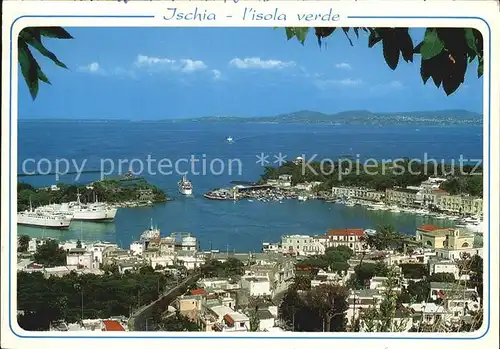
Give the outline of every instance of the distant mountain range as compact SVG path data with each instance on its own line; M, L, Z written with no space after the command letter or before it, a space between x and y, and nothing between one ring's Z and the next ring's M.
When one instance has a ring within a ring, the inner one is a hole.
M295 124L320 124L343 125L434 125L475 125L480 126L483 122L483 118L481 114L465 110L448 110L426 111L402 112L373 112L366 110L361 110L345 111L334 114L327 114L315 111L305 110L273 116L253 117L223 116L210 116L195 118L180 118L176 119L148 120L91 119L49 118L22 118L18 120L21 122L44 121L57 122L85 122L96 123L109 122L113 123L118 122L147 122L156 123L160 122L171 123L228 123Z
M292 123L305 124L363 125L396 125L400 124L429 125L455 125L459 124L470 125L481 125L483 121L482 115L477 113L464 110L414 111L416 112L389 112L385 113L373 112L366 110L360 110L346 111L334 114L327 114L315 111L305 110L273 116L255 117L219 116L210 116L198 118L185 119L163 120L169 122L176 122L225 123L229 122L234 123L267 123L288 124Z

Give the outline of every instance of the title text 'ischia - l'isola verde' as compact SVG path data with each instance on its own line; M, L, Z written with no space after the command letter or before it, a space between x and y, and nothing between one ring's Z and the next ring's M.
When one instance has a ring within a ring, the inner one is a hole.
M233 18L232 15L219 15L215 12L196 7L191 11L185 12L181 12L176 8L167 8L167 12L163 17L164 20L173 21L199 21L197 22L214 21L222 18ZM267 12L259 11L253 8L245 7L239 19L246 21L287 21L291 15L287 14L278 8L276 8ZM308 22L311 21L318 21L318 20L326 22L340 20L340 15L331 9L322 13L297 13L293 15L300 21Z

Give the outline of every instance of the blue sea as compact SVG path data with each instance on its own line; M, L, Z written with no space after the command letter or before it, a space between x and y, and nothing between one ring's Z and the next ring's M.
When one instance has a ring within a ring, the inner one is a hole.
M277 202L211 201L204 198L202 194L214 188L231 186L231 181L256 181L263 172L263 164L273 166L279 157L290 160L300 156L308 160L334 159L347 156L362 159L392 160L400 158L433 159L458 162L461 156L466 159L483 159L482 127L470 126L379 126L269 124L138 122L98 122L78 121L58 122L20 121L18 132L18 173L23 172L22 163L29 158L41 164L40 171L53 170L57 159L66 159L80 167L85 159L84 170L100 170L102 162L105 171L110 171L113 162L114 174L131 170L138 173L142 163L145 178L167 192L172 201L151 207L120 209L114 223L73 223L68 231L18 227L18 233L33 236L50 236L64 240L68 239L101 240L115 242L126 248L148 227L152 218L164 236L173 232L190 232L199 239L201 247L233 251L259 251L263 242L279 241L283 234L324 234L329 228L373 228L382 223L390 223L403 233L414 234L416 226L425 223L447 225L452 223L403 213L368 211L360 207L350 207L313 200L305 202L291 201ZM36 186L47 186L58 182L71 183L87 183L100 179L101 173L88 173L77 179L75 174L63 176L58 179L53 175L21 178L21 180ZM177 183L182 175L167 173L175 168L177 162L178 171L187 173L194 186L194 197L181 196L177 190ZM26 167L27 172L36 169L31 161ZM232 145L226 141L227 136L234 139ZM63 161L59 167L64 170Z

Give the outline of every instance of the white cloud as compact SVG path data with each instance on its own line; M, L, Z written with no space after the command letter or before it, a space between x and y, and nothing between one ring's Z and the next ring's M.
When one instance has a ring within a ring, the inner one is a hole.
M181 62L181 67L180 69L182 72L189 73L199 70L204 70L202 69L208 68L207 67L203 61L197 60L186 59L182 59Z
M97 74L104 74L104 71L100 66L98 62L93 62L89 64L84 66L79 66L77 71L90 73Z
M215 80L220 80L222 76L221 72L219 70L215 69L212 70L213 78Z
M235 67L239 69L280 69L288 67L292 67L296 65L296 63L292 61L270 60L262 60L258 57L252 57L248 58L243 59L237 58L232 59L229 63L230 65Z
M135 65L139 67L147 66L151 66L157 64L165 64L167 65L172 64L176 61L166 58L153 57L142 55L138 55L136 61L135 60Z
M155 68L161 68L174 71L180 71L184 73L190 73L207 68L206 64L200 60L184 59L176 60L168 58L156 57L149 56L143 55L138 55L134 64L137 68Z
M348 70L352 69L351 65L347 63L343 62L341 63L339 63L335 65L335 68L340 69L344 69Z

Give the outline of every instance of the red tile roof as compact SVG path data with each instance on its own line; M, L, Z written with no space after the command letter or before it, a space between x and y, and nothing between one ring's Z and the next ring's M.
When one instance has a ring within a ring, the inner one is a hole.
M104 331L125 331L125 330L122 325L118 322L114 320L104 320L103 322L105 327Z
M418 226L417 230L424 231L434 231L443 229L443 228L432 225L423 225L419 227Z
M364 234L364 230L362 229L329 229L327 233L328 236L363 236Z
M234 326L234 321L229 314L226 314L224 317L224 319L228 325L232 326L233 324Z
M205 289L201 288L197 288L199 289L195 289L191 290L191 295L207 295L208 292Z

